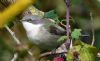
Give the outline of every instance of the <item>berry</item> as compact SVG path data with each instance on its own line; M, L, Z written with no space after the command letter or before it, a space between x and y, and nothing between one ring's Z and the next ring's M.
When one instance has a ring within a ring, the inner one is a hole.
M55 61L64 61L64 59L60 57L56 57L52 60Z

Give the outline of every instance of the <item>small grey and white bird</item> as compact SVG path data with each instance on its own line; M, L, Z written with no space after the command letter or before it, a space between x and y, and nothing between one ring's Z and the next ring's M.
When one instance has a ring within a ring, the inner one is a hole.
M47 18L42 18L38 16L34 15L26 15L26 17L25 15L21 21L23 25L24 29L25 28L27 35L30 40L41 48L43 49L47 49L50 50L55 48L59 45L62 43L58 43L57 39L58 40L65 32L65 30L61 27L56 24L53 23L56 23L52 20Z

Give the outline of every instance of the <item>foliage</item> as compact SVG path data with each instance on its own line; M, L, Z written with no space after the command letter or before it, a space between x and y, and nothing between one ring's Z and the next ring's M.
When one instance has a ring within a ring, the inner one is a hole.
M44 17L53 19L58 18L58 16L55 12L55 10L50 10L50 11L45 13Z
M68 51L67 60L68 61L78 60L79 61L95 61L97 51L96 47L89 45L80 41L78 41L82 43L81 44L73 46L73 48L72 49ZM84 58L84 59L83 60L83 58Z
M72 39L77 39L75 40L79 39L80 35L81 37L81 31L83 30L79 29L74 29L74 31L72 31L71 35Z
M50 18L56 21L56 23L58 23L62 21L61 19L60 21L58 14L57 15L56 10L49 10L51 11L45 12L44 17L49 18Z
M41 17L45 16L44 15L44 12L43 12L39 10L33 6L30 6L29 9L32 14L33 15L37 15Z
M44 13L44 18L49 18L55 20L55 23L58 24L66 21L67 20L63 18L63 19L59 17L59 16L55 9L49 11Z

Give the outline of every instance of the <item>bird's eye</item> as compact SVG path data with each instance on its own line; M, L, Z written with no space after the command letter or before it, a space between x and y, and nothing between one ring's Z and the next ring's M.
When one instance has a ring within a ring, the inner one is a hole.
M20 20L23 21L31 22L31 19L23 19L25 20Z
M33 20L29 19L26 21L31 23L32 21Z

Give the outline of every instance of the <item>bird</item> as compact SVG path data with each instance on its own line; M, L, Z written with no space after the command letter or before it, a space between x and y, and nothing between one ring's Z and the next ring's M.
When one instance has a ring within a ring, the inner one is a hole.
M57 41L61 36L65 34L66 30L65 32L65 29L64 29L58 25L54 23L56 22L55 21L51 19L47 18L43 18L37 15L25 15L21 20L21 22L26 32L28 39L33 43L39 46L41 49L50 50L57 48L57 46L61 45L59 44L62 44Z

